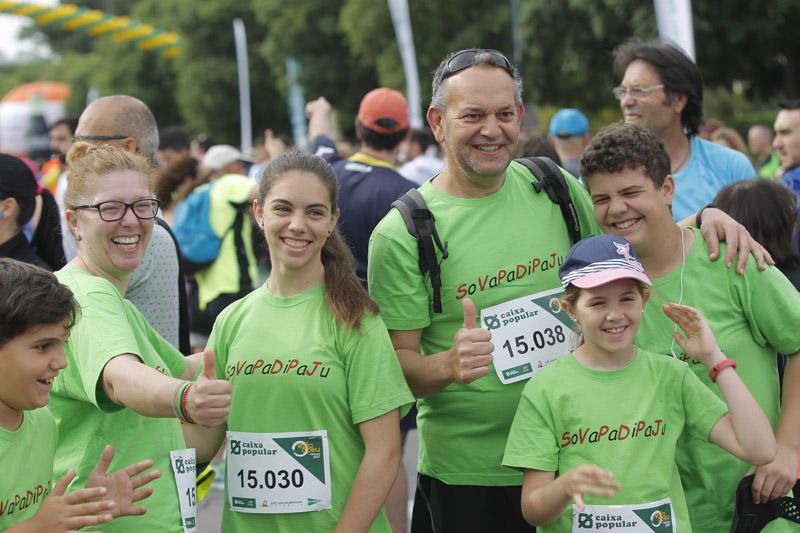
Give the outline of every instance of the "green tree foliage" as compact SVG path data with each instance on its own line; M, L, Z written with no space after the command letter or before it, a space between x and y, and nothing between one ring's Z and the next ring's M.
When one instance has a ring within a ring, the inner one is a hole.
M74 89L68 110L80 113L88 87L96 87L101 94L126 93L140 97L152 107L161 125L184 124L193 132L205 131L226 142L239 142L238 88L231 20L241 16L247 27L255 136L265 127L288 132L286 58L295 57L301 65L300 80L308 100L324 95L339 109L345 129L351 125L363 93L379 85L405 90L405 78L386 0L307 0L291 3L280 0L208 0L193 2L174 0L78 0L77 4L132 18L182 34L185 52L176 61L138 50L133 43L115 43L110 37L94 38L51 28L42 29L59 57L48 63L0 68L0 90L34 79L51 79L70 83ZM612 50L631 37L651 38L657 34L652 2L632 0L526 0L520 3L524 51L521 67L527 101L541 107L578 106L599 117L613 116L616 104L609 91L619 80L612 72ZM746 80L748 99L763 102L800 94L800 33L793 27L800 18L800 4L795 0L775 0L765 3L729 0L722 5L708 0L694 0L693 9L698 63L710 88L731 87L733 80ZM429 101L431 73L448 52L474 46L500 49L512 55L510 1L493 0L409 0L423 104Z
M155 20L166 27L181 34L184 40L183 54L174 61L168 61L172 70L171 79L163 79L163 87L175 100L181 120L172 123L184 123L191 131L211 133L219 142L239 144L239 99L235 49L232 24L233 19L242 17L246 27L248 47L253 133L258 136L263 128L270 127L281 132L288 129L288 118L284 98L280 97L272 67L257 52L267 30L253 15L253 6L241 0L225 0L194 2L144 0L137 3L132 15L141 20Z
M285 62L288 57L294 57L300 64L299 79L308 101L324 95L342 112L340 118L345 129L352 122L359 102L364 93L378 85L374 63L353 57L348 43L340 25L340 12L344 3L340 0L306 0L292 4L290 9L284 0L252 0L253 8L256 18L266 29L259 51L277 75L280 92L285 99L287 92ZM382 2L374 1L365 14L384 8Z

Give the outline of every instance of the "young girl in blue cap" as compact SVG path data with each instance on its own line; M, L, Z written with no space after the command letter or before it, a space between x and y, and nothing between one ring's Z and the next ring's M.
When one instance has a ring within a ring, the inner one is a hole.
M526 385L510 432L503 464L525 470L521 507L526 520L544 532L613 529L617 531L691 531L684 496L674 459L677 440L684 431L694 438L707 440L755 466L771 461L775 451L775 438L765 415L735 372L735 362L723 355L702 315L695 309L672 303L662 309L675 324L674 340L690 357L704 364L725 395L725 404L700 382L684 362L636 349L634 342L651 284L629 243L621 237L604 235L587 238L572 247L559 272L565 292L560 306L579 325L582 335L577 348L539 373Z

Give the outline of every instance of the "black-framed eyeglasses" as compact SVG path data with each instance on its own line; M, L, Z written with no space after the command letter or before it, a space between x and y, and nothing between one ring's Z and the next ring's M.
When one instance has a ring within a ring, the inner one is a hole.
M75 206L74 209L96 209L101 219L110 222L121 220L130 208L136 217L143 220L154 219L157 215L160 204L159 200L152 198L138 200L132 203L110 200L91 205L85 205Z
M451 57L447 62L442 72L442 80L449 78L459 72L475 65L475 60L476 56L484 54L489 56L490 60L488 63L494 66L504 69L510 76L514 77L514 67L507 57L497 50L475 48L460 51Z
M130 137L129 135L83 135L74 137L74 142L80 142L103 141L123 140Z

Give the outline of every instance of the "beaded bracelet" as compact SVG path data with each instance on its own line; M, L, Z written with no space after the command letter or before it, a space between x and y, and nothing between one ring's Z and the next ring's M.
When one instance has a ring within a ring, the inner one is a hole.
M180 399L177 403L178 418L182 421L189 424L195 424L195 422L188 413L188 410L186 405L186 401L188 397L189 390L190 390L194 382L186 382L182 387L179 395Z
M174 417L180 419L180 416L178 410L178 405L180 396L180 392L181 388L185 385L185 382L179 382L175 387L174 391L172 395L172 402L171 406Z

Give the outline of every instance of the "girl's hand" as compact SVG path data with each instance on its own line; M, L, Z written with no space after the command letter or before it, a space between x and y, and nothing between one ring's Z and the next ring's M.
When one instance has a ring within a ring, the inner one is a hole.
M579 511L584 511L584 503L583 498L585 495L601 497L612 497L621 486L618 482L613 479L613 472L603 469L595 465L580 465L560 477L561 480L567 493L575 502Z
M688 306L676 304L664 304L661 310L684 331L685 337L677 332L673 332L673 338L688 356L710 368L725 358L720 349L715 338L702 314L696 309Z

